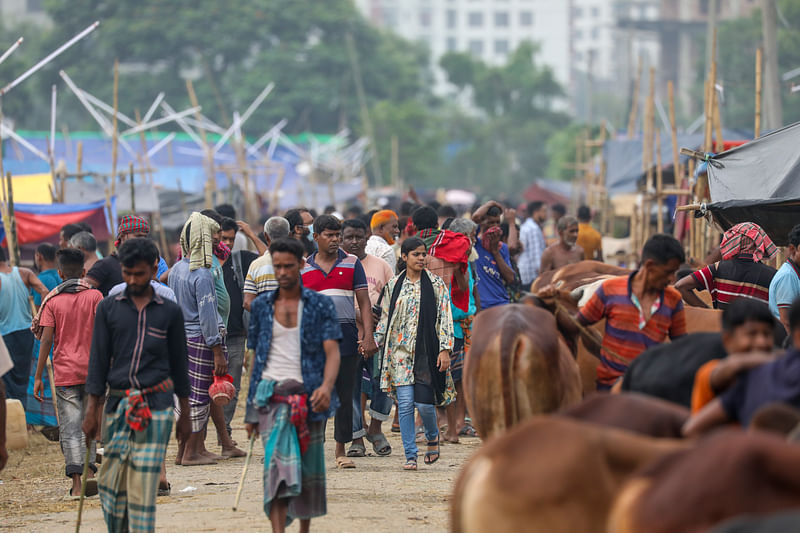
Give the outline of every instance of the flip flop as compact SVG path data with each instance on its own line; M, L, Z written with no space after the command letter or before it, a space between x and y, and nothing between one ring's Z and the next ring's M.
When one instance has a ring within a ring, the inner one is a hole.
M427 465L431 465L438 461L440 457L440 443L438 438L437 441L428 441L427 444L428 447L436 446L437 449L435 451L431 450L425 452L424 459L424 463Z
M392 448L386 437L383 433L379 433L374 435L366 434L365 438L373 445L373 449L376 454L380 456L387 456L391 454Z
M399 424L395 424L393 423L391 427L391 432L396 433L400 433L401 431Z
M478 437L478 434L476 430L470 425L465 425L459 432L459 436L472 437Z
M419 468L417 466L417 462L416 458L412 458L407 460L403 467L404 470L409 471L415 471Z
M346 453L347 457L366 457L366 447L362 444L352 443Z
M344 456L340 456L335 459L337 469L353 469L357 467L354 462L348 458Z
M157 496L161 497L165 496L169 496L171 492L171 485L168 481L167 484L166 488L165 488L160 485L159 486L157 492Z

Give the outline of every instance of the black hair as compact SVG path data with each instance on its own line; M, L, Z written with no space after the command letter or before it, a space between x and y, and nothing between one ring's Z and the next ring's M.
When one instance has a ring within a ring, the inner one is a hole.
M222 221L222 216L216 211L212 209L204 209L199 213L213 220L219 225Z
M359 217L363 215L364 211L362 207L360 205L354 204L347 208L346 213L347 215L351 215L355 217Z
M440 208L442 204L435 200L429 201L427 205L432 208L436 211Z
M236 212L234 207L230 204L226 204L222 204L215 206L214 210L223 217L227 217L236 220Z
M796 247L800 247L800 224L794 226L791 230L789 234L789 243Z
M411 216L414 226L420 231L428 229L436 229L438 226L438 216L435 210L429 206L421 206L413 212Z
M531 215L535 212L540 210L544 205L544 203L540 201L533 201L527 204L527 210L530 215Z
M748 298L737 298L725 308L722 314L722 327L724 331L730 332L748 322L758 322L767 324L771 327L775 326L774 318L766 303Z
M643 263L649 259L651 259L657 263L662 265L668 263L671 259L676 259L681 263L685 262L685 253L679 241L672 236L667 234L656 234L649 238L642 249L641 262Z
M400 206L399 215L402 216L409 216L414 211L416 204L412 202L408 201L404 201Z
M591 211L589 207L585 205L581 205L577 211L577 217L579 221L583 222L587 222L591 221L592 216Z
M44 243L37 246L36 252L40 254L45 261L51 262L55 260L56 254L58 248L50 243Z
M293 254L301 263L303 260L305 250L302 244L297 239L285 238L283 239L279 239L272 242L269 248L269 252L272 256L277 252L283 252Z
M0 247L0 262L6 262L7 260L7 255L4 249Z
M352 228L364 231L366 235L368 232L367 225L359 218L350 219L343 222L341 227L343 231L348 228Z
M407 254L423 245L427 251L427 247L422 239L418 237L411 237L406 239L401 246L401 254Z
M284 214L284 218L289 222L290 228L290 233L294 232L295 228L298 226L303 226L302 212L309 212L304 208L294 208L289 210Z
M456 218L457 214L456 210L450 205L443 205L437 210L437 214L439 217L452 218Z
M503 212L501 208L495 205L493 205L488 208L486 212L486 216L497 217L501 216Z
M365 216L364 221L369 228L371 228L371 222L374 215L380 211L381 210L375 209L368 211Z
M503 240L507 240L509 235L509 226L508 222L502 222L499 227L500 227L501 231L501 239Z
M68 279L80 278L83 274L84 262L84 258L83 254L80 250L73 248L66 248L57 251L56 256L59 271Z
M155 266L159 258L159 252L154 242L148 238L132 238L127 240L123 243L118 251L119 260L122 265L126 267L131 268L141 262L147 263L150 266Z
M81 228L81 231L85 231L90 233L94 233L90 225L86 222L79 222L78 221L77 226Z
M60 232L62 233L65 240L68 241L76 234L84 230L79 224L72 223L62 226Z
M236 222L233 218L223 217L220 223L220 231L229 231L231 230L238 231L238 226Z
M551 205L551 210L563 216L566 214L566 209L564 205L559 203Z
M314 234L318 235L323 233L325 230L341 231L342 227L342 224L339 219L331 215L321 215L315 219L313 224Z
M325 214L332 214L336 211L336 207L333 205L328 205L324 207L323 212Z
M792 304L789 311L789 323L790 331L788 332L790 335L798 328L800 328L800 297L797 297Z
M446 230L444 229L449 229L455 217L449 217L444 220L444 221L441 226L441 229Z

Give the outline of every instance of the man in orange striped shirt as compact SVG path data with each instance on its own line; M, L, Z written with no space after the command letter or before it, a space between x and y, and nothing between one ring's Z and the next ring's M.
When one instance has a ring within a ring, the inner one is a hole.
M679 267L685 261L685 254L679 242L670 235L657 234L644 243L641 267L630 275L610 279L604 282L577 315L578 321L584 325L591 325L605 318L606 322L597 372L597 390L609 390L625 372L632 361L647 348L663 342L667 337L674 339L687 334L685 313L680 293L671 284Z

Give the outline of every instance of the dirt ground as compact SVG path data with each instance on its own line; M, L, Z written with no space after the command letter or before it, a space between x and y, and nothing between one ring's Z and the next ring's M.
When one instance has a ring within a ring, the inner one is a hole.
M433 466L424 466L421 456L417 472L402 472L403 454L399 433L386 432L394 452L388 457L377 457L370 448L368 457L354 459L358 468L351 470L336 470L333 460L332 420L328 426L326 447L328 515L312 522L312 530L325 532L386 531L410 531L443 532L448 530L448 511L452 486L463 463L481 445L477 438L462 438L460 444L443 445L441 459ZM158 498L157 530L174 532L191 531L271 531L262 507L262 470L263 446L257 441L238 510L234 512L232 507L245 458L225 460L216 465L188 467L174 466L176 444L173 437L169 445L167 467L172 489L171 496ZM37 433L31 433L28 449L11 452L7 467L0 474L0 532L58 532L74 530L79 502L64 500L70 484L63 474L64 462L58 443L49 442ZM85 501L81 530L87 532L106 532L98 497ZM243 413L237 412L233 437L244 447L247 441L242 420ZM297 531L296 523L288 530Z

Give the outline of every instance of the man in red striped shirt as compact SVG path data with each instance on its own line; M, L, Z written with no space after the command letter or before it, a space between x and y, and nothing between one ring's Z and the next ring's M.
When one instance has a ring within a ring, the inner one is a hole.
M753 223L741 223L733 227L726 232L720 247L723 260L707 266L680 280L675 286L681 293L683 299L687 304L697 307L708 307L695 293L694 290L706 290L710 293L714 308L723 310L735 299L742 297L759 300L769 304L769 286L777 270L759 262L763 257L769 258L777 254L777 248L759 226Z

